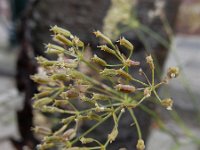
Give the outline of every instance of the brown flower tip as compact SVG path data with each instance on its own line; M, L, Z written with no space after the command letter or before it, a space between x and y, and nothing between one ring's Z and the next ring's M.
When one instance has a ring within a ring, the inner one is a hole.
M125 85L119 84L114 87L119 91L126 93L131 93L136 91L136 88L135 87L130 85Z

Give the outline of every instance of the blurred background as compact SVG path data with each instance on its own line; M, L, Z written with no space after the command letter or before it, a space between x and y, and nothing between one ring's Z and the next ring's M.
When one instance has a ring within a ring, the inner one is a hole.
M30 149L37 141L28 130L34 122L46 124L47 122L44 117L30 108L30 99L35 90L35 85L28 79L29 75L36 72L34 57L38 55L44 55L42 51L45 42L47 44L50 38L49 26L56 25L66 28L76 34L87 43L97 44L89 33L97 29L102 31L114 40L115 40L122 34L133 42L136 48L141 49L145 55L147 51L155 54L161 68L160 74L165 73L168 66L178 66L181 70L181 76L175 81L170 83L169 87L160 89L160 94L164 97L169 96L173 98L175 102L174 111L170 112L166 111L161 108L156 108L157 116L147 128L150 128L146 148L148 150L200 150L200 90L200 0L107 0L97 0L95 3L90 0L81 1L75 0L42 0L0 0L0 150ZM23 141L27 137L29 141Z

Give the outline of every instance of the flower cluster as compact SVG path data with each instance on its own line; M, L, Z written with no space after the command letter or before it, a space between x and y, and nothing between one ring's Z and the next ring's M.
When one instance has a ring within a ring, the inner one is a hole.
M58 59L54 60L50 60L43 57L37 57L38 65L39 63L38 73L30 77L38 84L38 93L34 95L33 99L34 99L33 107L43 112L62 114L63 118L60 119L60 128L54 131L48 128L42 127L36 127L32 129L43 136L42 142L38 147L39 150L44 150L56 147L63 150L81 150L96 149L105 150L109 143L112 143L118 137L118 124L124 112L127 111L132 115L133 122L137 129L138 135L138 143L135 147L139 150L144 150L145 146L141 133L139 124L133 110L150 97L154 95L158 100L160 105L170 110L172 107L173 101L169 98L162 100L157 93L157 90L160 85L165 84L170 79L178 76L179 72L178 68L174 67L170 68L165 79L159 83L155 83L154 78L154 73L155 67L153 59L151 55L146 57L146 61L152 73L152 79L148 79L144 71L140 67L138 73L146 78L146 82L141 81L132 76L129 71L131 67L139 67L141 63L136 60L132 60L132 56L134 51L134 47L128 40L123 37L115 44L106 36L99 31L94 32L97 38L99 38L104 41L104 45L97 46L101 50L116 58L118 62L110 64L103 58L101 58L96 54L88 61L84 56L86 48L83 42L77 37L73 35L68 30L55 26L50 29L53 33L53 40L58 44L52 44L50 43L46 45L46 53L56 55ZM114 123L113 129L108 134L107 139L104 144L94 138L88 137L88 134L109 118L112 118ZM93 126L82 134L78 134L81 122L92 120L96 123ZM91 70L95 71L95 78L80 71L79 67L81 63L86 64ZM124 55L121 50L122 47L127 50L128 56ZM85 146L89 143L96 143L96 147L91 147ZM81 142L82 146L77 147L76 142Z

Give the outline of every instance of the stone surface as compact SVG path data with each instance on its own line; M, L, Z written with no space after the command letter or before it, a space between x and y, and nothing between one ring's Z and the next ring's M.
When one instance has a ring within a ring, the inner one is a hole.
M173 66L177 66L181 68L181 72L178 78L171 81L168 88L162 88L160 92L163 98L166 97L172 97L174 100L174 110L176 110L184 124L184 128L186 127L187 129L183 129L181 125L173 118L169 111L163 110L163 108L159 108L159 112L164 123L167 129L169 129L177 138L180 144L176 144L173 138L168 134L158 129L152 129L147 146L147 150L198 150L200 149L199 145L194 142L191 138L184 133L188 131L191 135L195 136L200 140L200 128L198 118L198 116L200 101L198 97L200 96L199 90L200 88L200 71L199 67L200 63L200 37L192 36L186 37L178 36L174 39L172 47L165 65L165 73L168 67Z
M172 49L166 62L165 69L165 73L169 66L176 66L180 67L180 75L178 79L170 81L170 86L166 89L160 90L164 97L165 96L171 96L174 100L175 98L175 106L179 107L182 109L190 111L197 110L197 105L200 105L200 99L199 101L200 93L199 91L200 87L200 58L200 37L190 36L192 37L187 37L177 36L174 41L173 44Z

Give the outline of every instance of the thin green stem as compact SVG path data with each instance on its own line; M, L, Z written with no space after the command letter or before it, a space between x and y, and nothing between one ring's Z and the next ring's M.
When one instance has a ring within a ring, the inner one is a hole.
M137 131L138 135L138 138L141 139L142 139L142 137L141 130L136 117L132 109L128 108L128 110L136 126Z

